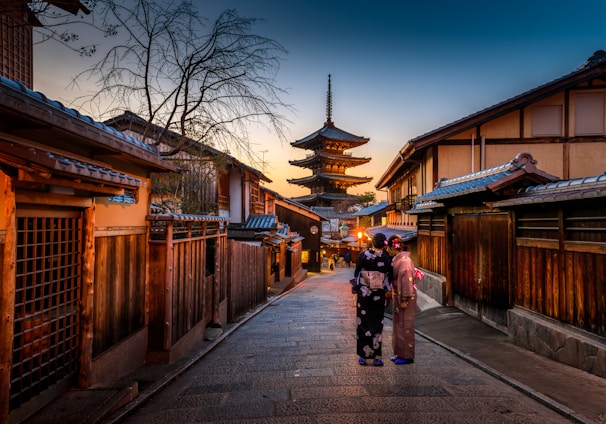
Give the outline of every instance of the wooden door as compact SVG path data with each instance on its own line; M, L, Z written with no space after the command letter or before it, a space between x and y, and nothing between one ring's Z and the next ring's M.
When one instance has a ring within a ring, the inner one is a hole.
M509 219L507 214L468 214L453 216L453 270L452 281L453 293L477 304L479 315L488 307L494 307L500 309L507 309L510 305L509 274L510 242Z

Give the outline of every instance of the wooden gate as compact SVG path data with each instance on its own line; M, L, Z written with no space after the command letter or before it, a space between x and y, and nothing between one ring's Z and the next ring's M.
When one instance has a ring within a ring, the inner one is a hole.
M475 309L478 318L482 319L488 315L488 320L493 320L500 324L505 324L505 310L511 306L509 282L509 267L511 252L511 247L509 225L510 220L508 215L504 213L493 214L473 214L457 215L453 217L453 273L452 280L453 292L459 304L469 302L470 308Z
M11 373L10 410L16 409L49 389L70 383L78 368L79 296L81 284L82 228L81 212L71 211L30 210L17 208L17 248L13 356Z

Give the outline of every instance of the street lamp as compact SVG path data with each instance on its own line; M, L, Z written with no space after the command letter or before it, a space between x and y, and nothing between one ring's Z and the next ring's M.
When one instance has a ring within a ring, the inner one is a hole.
M363 233L364 232L360 231L358 233L358 247L360 251L362 248L362 241Z

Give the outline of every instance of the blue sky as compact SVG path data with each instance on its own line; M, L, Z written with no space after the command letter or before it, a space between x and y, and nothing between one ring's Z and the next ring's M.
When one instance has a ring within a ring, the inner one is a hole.
M317 1L289 2L274 0L196 0L202 15L212 20L223 10L233 7L242 16L261 19L254 31L280 42L288 51L277 77L277 85L289 91L283 100L295 107L296 113L288 115L288 143L281 143L275 135L261 130L252 133L251 141L262 154L266 165L256 164L274 182L268 187L287 196L307 195L309 189L288 184L287 179L309 175L310 171L289 165L287 160L301 158L310 152L291 148L290 143L321 128L326 118L326 98L328 74L332 74L333 121L337 127L357 135L371 138L369 143L352 151L355 156L372 157L371 163L348 170L349 175L374 177L373 182L348 190L353 194L376 190L374 185L407 140L567 74L581 65L597 50L606 48L606 2L601 1L517 0L506 2L436 0L432 2L384 0ZM65 89L79 64L52 53L47 47L35 50L35 89L67 104L79 94ZM378 192L377 199L385 199L385 193Z

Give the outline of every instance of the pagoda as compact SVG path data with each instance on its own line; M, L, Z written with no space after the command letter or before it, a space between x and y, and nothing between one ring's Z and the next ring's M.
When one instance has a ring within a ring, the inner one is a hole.
M348 194L347 189L353 186L370 182L372 178L346 175L346 169L370 162L371 158L355 157L345 151L368 143L369 139L351 134L336 127L332 121L332 105L331 78L329 74L328 80L327 107L327 119L322 128L304 138L291 143L291 146L313 151L302 159L288 161L292 165L311 169L312 175L300 178L286 180L291 184L295 184L310 188L311 194L294 198L292 199L307 206L331 207L338 202L354 199L358 196Z

